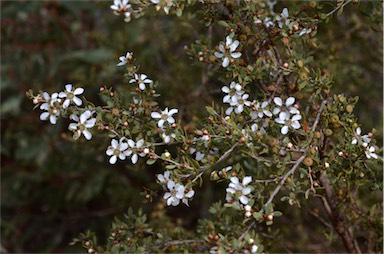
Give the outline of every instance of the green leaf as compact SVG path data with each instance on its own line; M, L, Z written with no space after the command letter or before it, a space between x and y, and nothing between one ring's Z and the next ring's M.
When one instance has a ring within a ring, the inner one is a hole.
M262 214L258 212L254 212L253 215L254 219L255 218L258 222L262 216Z
M149 159L146 161L147 166L148 165L153 165L156 161L157 160Z
M229 26L225 21L221 20L217 22L219 23L218 24L221 26L226 27L224 28L229 28Z

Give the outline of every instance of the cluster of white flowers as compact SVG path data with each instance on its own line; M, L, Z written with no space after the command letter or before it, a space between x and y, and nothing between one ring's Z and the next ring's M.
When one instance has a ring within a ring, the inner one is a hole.
M147 154L144 153L144 141L145 140L141 139L136 142L131 139L128 139L124 137L123 137L119 139L121 140L112 139L111 141L111 145L107 148L106 153L107 155L112 157L108 160L110 164L115 164L118 157L121 161L127 159L125 158L131 156L131 160L133 164L136 164L139 156L143 157Z
M46 92L44 92L42 97L38 95L39 100L34 103L44 102L40 105L40 109L48 112L44 112L40 115L40 119L44 121L49 119L51 124L56 124L57 119L60 115L61 110L68 108L71 103L75 104L77 106L82 106L82 100L76 96L83 94L84 89L79 87L75 89L73 88L72 84L67 84L64 91L50 95Z
M299 31L298 31L298 25L296 21L292 21L289 17L289 12L287 8L284 8L281 13L281 14L276 15L273 11L273 4L272 6L271 13L274 17L273 18L266 16L263 20L261 19L256 19L254 23L257 24L264 24L265 28L275 27L275 23L276 21L278 26L281 30L284 26L289 27L296 27L296 31L300 32L299 33L299 36L304 36L302 35L308 34L312 32L312 28L306 29L308 28L304 28Z
M43 121L49 119L50 123L55 125L60 114L60 105L58 95L58 93L54 93L50 95L46 92L44 92L42 97L44 102L40 105L40 109L42 110L46 110L48 112L45 112L41 113L40 118Z
M301 127L299 121L302 117L299 110L294 107L295 98L291 97L287 98L284 103L280 97L275 97L273 100L275 105L272 110L269 101L260 102L256 101L250 102L248 99L249 95L242 90L242 85L231 81L229 87L223 86L221 90L226 94L222 101L231 105L225 111L226 115L229 115L233 112L239 114L244 111L244 107L252 106L250 113L251 118L255 121L251 128L252 131L256 131L260 129L262 133L266 132L264 128L268 126L268 122L263 122L259 127L258 121L266 117L270 118L274 115L277 115L274 120L277 123L283 125L280 132L284 135L288 133L289 128L298 129Z
M351 144L356 145L358 144L364 147L365 149L365 154L368 159L372 158L377 159L378 159L378 155L375 152L375 147L373 146L369 146L369 144L371 141L371 139L368 134L362 135L361 134L361 129L362 128L358 127L355 132L355 134Z
M165 171L164 174L159 174L158 173L157 178L160 184L161 184L167 188L167 193L166 191L163 197L163 198L167 200L167 205L170 206L175 206L179 205L181 200L184 204L188 205L188 200L192 198L193 197L195 193L193 189L191 188L187 188L183 185L179 183L175 183L170 177L170 171Z
M231 59L234 58L239 58L242 54L239 52L235 52L238 46L239 46L239 42L238 40L234 40L233 42L233 38L230 36L226 36L226 39L225 46L222 44L219 45L219 51L221 52L216 52L214 53L215 57L219 58L223 58L222 67L226 68L229 64Z
M242 89L241 85L237 83L233 82L231 82L229 89L227 86L223 86L222 91L228 95L224 95L223 102L226 103L230 104L230 107L226 109L226 114L229 115L234 111L237 115L238 114L244 111L244 106L250 106L251 102L247 100L249 98L249 94L246 94Z
M249 201L248 197L246 196L251 193L252 189L252 187L248 187L247 185L252 182L252 178L251 176L247 176L243 178L241 183L238 177L234 176L230 178L230 182L228 188L226 189L227 195L226 193L226 198L227 202L233 201L238 199L243 205L247 205Z

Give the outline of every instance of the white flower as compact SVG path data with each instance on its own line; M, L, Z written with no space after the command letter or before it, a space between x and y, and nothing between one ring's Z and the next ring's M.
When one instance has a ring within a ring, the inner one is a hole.
M198 161L200 161L205 157L205 153L198 151L194 148L190 148L190 154L194 154L196 152L195 156L195 160Z
M117 12L124 12L132 6L128 3L130 1L128 0L114 0L113 5L110 6L111 9Z
M228 171L232 170L232 166L228 166L228 167L222 169L222 171L226 172L230 172Z
M121 160L125 160L127 155L126 156L126 151L128 147L128 145L125 141L124 143L125 138L124 137L117 141L116 139L112 139L111 141L111 145L107 148L106 153L109 156L111 156L110 160L109 158L109 163L111 164L115 164L118 158Z
M256 103L254 107L253 106L254 111L251 111L250 114L251 118L254 119L260 118L260 119L264 117L264 115L271 118L272 114L268 108L269 104L268 101L265 101L260 104L259 102Z
M367 147L368 147L369 144L371 140L367 134L362 136L361 135L361 129L362 128L358 127L355 132L354 138L353 139L351 143L351 144L355 145L359 143L362 143L362 146Z
M141 139L136 142L131 139L128 139L128 144L129 148L125 153L126 156L131 156L131 160L133 164L136 164L138 160L138 156L139 156L143 157L147 155L142 151L143 149L144 141L145 140Z
M137 74L134 75L135 78L130 80L129 83L133 83L137 82L139 84L139 88L142 90L145 90L146 86L145 84L149 84L152 83L152 80L148 79L147 76L148 75L142 74L139 75Z
M280 112L279 117L280 118L276 118L275 121L276 122L280 124L284 125L281 130L281 133L284 135L288 133L289 127L293 128L294 129L299 129L301 125L300 126L299 120L302 118L301 115L297 114L292 116L291 120L290 118L290 114L286 112Z
M77 123L70 123L69 128L70 130L74 131L74 133L73 137L75 140L77 139L83 134L86 139L89 140L93 137L92 136L91 132L87 129L93 128L96 122L96 118L91 118L92 116L92 112L88 110L82 114L81 113L80 118L76 115L73 114L69 117Z
M367 147L365 153L367 158L369 159L371 158L378 159L378 155L375 152L375 147L373 146L369 146L371 147Z
M171 124L175 123L175 119L171 116L179 111L177 110L179 109L174 109L168 110L168 107L167 107L163 110L165 111L161 111L161 114L157 112L153 112L151 113L151 117L155 119L160 119L158 123L158 126L161 128L163 128L164 123L167 122L170 124Z
M164 143L169 143L171 140L171 138L175 138L176 136L176 134L174 133L172 133L168 135L166 133L162 133L161 135L162 139L163 137Z
M230 115L234 108L234 112L237 114L239 114L244 111L244 106L250 106L251 104L251 102L247 100L249 96L248 94L243 94L243 95L236 97L236 99L235 101L231 101L230 105L232 106L230 107L226 110L226 114L229 115Z
M239 41L237 40L233 41L232 37L228 36L227 35L225 46L222 44L219 45L219 51L221 52L215 52L214 55L218 58L223 58L222 67L226 68L229 65L231 58L239 58L242 54L239 52L235 52L235 51L239 45Z
M172 0L151 0L152 3L157 5L156 6L157 11L160 10L161 6L161 4L163 5L163 9L164 11L168 16L170 8L171 8L174 4Z
M40 118L43 121L47 120L49 118L50 123L52 124L56 124L57 120L57 118L60 114L60 110L57 108L58 104L58 93L53 93L51 97L48 93L44 92L43 94L43 98L45 102L42 104L41 104L40 108L41 110L45 110L48 112L45 112L41 113Z
M283 111L289 112L291 114L299 114L299 110L292 106L294 104L295 100L295 98L294 97L290 97L286 99L285 103L283 103L282 99L279 97L275 97L273 100L278 107L275 107L273 110L273 114L275 115Z
M65 86L65 90L64 92L60 92L59 95L60 98L65 98L65 99L62 105L64 109L68 107L69 106L71 102L73 102L78 106L82 105L82 103L81 99L76 96L82 94L84 91L84 89L80 87L73 90L73 88L72 84L68 84Z
M179 205L181 199L184 204L188 205L188 199L189 199L193 197L195 192L192 189L188 190L182 185L180 184L175 184L175 182L171 180L170 179L167 183L167 187L169 191L164 194L163 198L167 200L167 205L170 206L170 205L175 206ZM188 191L187 192L187 193L184 192Z
M288 10L289 9L285 8L283 9L281 14L276 16L276 19L278 22L279 27L282 28L284 23L287 27L290 23ZM286 22L283 22L284 21Z
M245 205L247 205L249 201L247 197L246 196L250 194L252 190L251 187L247 187L248 184L252 181L252 177L251 176L248 176L244 177L241 183L237 177L231 177L230 180L229 186L226 190L227 193L226 200L229 201L233 200L233 196L239 198L240 202Z
M159 174L157 175L157 179L158 179L160 183L164 184L168 182L169 180L170 182L170 171L165 171L164 174Z
M267 17L263 20L265 21L263 21L259 19L257 19L254 23L256 24L263 23L267 28L275 26L274 25L274 24L270 17Z
M228 95L225 95L223 99L223 103L229 103L237 100L238 96L240 96L245 93L244 92L242 89L241 85L232 81L229 88L227 86L223 86L221 90Z
M125 56L120 56L119 59L120 63L117 64L117 66L121 66L126 65L129 61L130 60L132 59L133 53L131 52L127 52ZM127 11L126 13L128 13Z
M312 32L312 29L310 28L308 29L304 28L299 32L299 36L301 36L305 34L308 34Z

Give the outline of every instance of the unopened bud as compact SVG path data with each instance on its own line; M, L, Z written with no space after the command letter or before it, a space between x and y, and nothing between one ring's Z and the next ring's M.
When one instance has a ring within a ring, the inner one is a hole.
M249 246L250 245L253 245L255 243L254 239L250 238L248 241Z
M325 162L325 168L329 168L330 166L331 165L327 162Z
M142 151L146 154L149 154L150 153L150 149L148 148L146 148Z
M170 158L171 156L172 155L168 152L165 152L164 154L166 158Z
M244 207L245 211L251 211L252 210L251 206L247 205Z
M287 148L291 149L293 146L293 144L292 143L288 143L287 146Z
M252 216L252 212L248 211L246 212L245 213L246 218L247 217L251 217Z

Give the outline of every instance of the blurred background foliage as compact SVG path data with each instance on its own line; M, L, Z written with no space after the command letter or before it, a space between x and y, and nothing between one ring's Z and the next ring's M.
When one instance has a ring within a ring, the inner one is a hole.
M100 85L122 90L129 83L122 78L125 69L116 67L120 55L132 50L143 73L160 82L158 93L163 94L159 99L160 108L166 106L179 108L182 121L191 127L203 113L203 105L210 105L212 99L219 100L219 90L222 85L215 76L202 81L203 74L210 67L201 63L194 64L184 52L184 46L189 45L208 32L197 13L193 9L180 17L166 16L161 12L150 12L140 19L125 24L122 17L115 16L109 8L113 1L1 1L1 220L1 247L10 252L72 252L83 251L80 246L69 246L68 242L80 232L90 229L96 233L101 240L107 238L113 217L122 215L130 207L151 213L155 207L144 203L140 193L146 188L159 189L155 182L155 174L161 171L155 166L146 166L143 161L133 166L129 163L122 163L112 166L107 163L105 149L109 142L107 136L96 138L86 142L83 138L75 142L67 130L68 120L61 120L54 126L39 120L39 109L32 111L33 105L24 94L29 89L51 92L61 91L67 82L84 88L86 100L101 103L98 93ZM321 68L328 70L335 80L335 92L361 98L356 108L364 133L375 127L378 132L377 139L382 141L382 91L383 87L382 50L382 5L380 1L368 1L346 7L344 13L319 26L318 47L315 58ZM187 228L193 228L198 218L205 217L212 202L224 198L224 191L214 191L226 186L212 187L207 183L192 202L193 214L185 207L167 208L166 212L174 222ZM296 228L298 235L305 231L314 233L306 239L286 239L302 244L301 250L315 242L323 230L304 229L309 222L313 226L309 212L296 210L280 221ZM224 30L211 31L214 43L224 39ZM294 3L280 1L275 8L279 10ZM161 197L153 202L161 203ZM326 250L329 246L322 246L321 250Z

